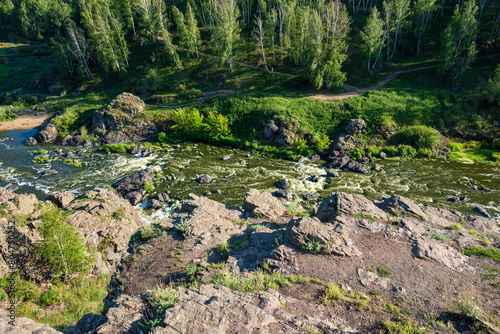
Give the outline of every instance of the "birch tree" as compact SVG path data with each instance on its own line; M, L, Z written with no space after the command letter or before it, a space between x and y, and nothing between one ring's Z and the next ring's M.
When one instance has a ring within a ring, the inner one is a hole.
M429 21L434 11L436 11L438 8L436 4L436 0L416 0L414 4L414 9L413 9L415 17L415 35L417 38L417 46L416 53L419 54L420 50L421 41L422 37L427 30Z
M153 0L154 14L154 30L158 31L159 34L165 46L165 49L170 55L174 61L177 69L182 69L183 67L175 47L172 42L172 37L167 28L168 19L165 16L165 7L163 0Z
M73 56L78 62L83 71L89 80L93 80L93 76L91 72L88 64L88 60L90 57L87 46L86 40L82 30L72 25L67 25L66 30L69 40L69 42L66 46L70 52Z
M260 54L262 58L264 66L267 72L269 72L267 64L266 56L265 51L265 35L263 26L263 22L261 18L262 17L256 17L255 21L255 27L252 33L252 37L256 40L257 44L257 50Z
M240 30L238 22L240 15L236 0L219 0L214 3L214 20L215 24L212 30L212 47L219 66L222 66L228 62L229 69L232 71L233 57L235 46L240 37Z
M195 51L197 58L199 55L198 47L200 42L200 31L198 27L198 23L195 16L193 9L190 3L188 1L186 9L185 22L188 36L189 44L189 49Z
M453 17L448 25L445 29L442 36L441 53L442 69L452 74L453 79L457 79L469 67L470 63L474 60L477 53L475 39L477 28L477 24L476 17L478 9L474 0L469 0L464 3L464 7L461 13L459 6L456 6Z
M380 16L377 8L373 8L373 9L367 20L366 25L360 33L361 38L367 51L367 70L372 77L374 74L374 70L381 60L381 54L384 43L384 38L385 36L383 27L384 23Z

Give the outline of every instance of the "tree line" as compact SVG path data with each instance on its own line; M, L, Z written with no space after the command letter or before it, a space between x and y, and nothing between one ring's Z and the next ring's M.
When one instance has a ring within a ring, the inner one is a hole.
M92 80L92 65L97 64L102 70L116 72L126 71L130 66L131 47L137 44L158 47L164 50L176 68L182 69L185 61L193 57L199 57L201 49L208 52L218 66L233 69L235 53L244 41L253 40L263 68L270 73L277 67L294 65L300 67L308 80L315 88L341 86L348 78L342 66L350 54L349 48L359 38L357 45L365 56L364 64L368 73L373 76L381 70L384 61L391 61L399 56L402 44L408 56L408 45L414 45L411 57L435 51L435 45L438 40L442 70L454 79L463 74L475 57L479 48L487 50L495 46L500 35L500 0L462 0L447 2L436 0L384 0L381 4L374 0L350 0L349 4L336 0L4 0L0 4L0 30L19 33L30 39L51 39L54 48L70 75L82 74ZM352 34L353 17L367 14L366 22L359 33ZM207 37L204 41L200 38L202 30ZM441 27L441 32L436 32L434 27ZM444 15L452 9L454 14Z

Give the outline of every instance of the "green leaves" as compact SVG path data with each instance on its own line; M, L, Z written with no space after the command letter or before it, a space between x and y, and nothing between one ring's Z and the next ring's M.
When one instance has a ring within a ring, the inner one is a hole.
M65 279L72 274L85 273L89 272L95 259L86 253L83 239L77 233L74 227L64 222L68 219L68 214L52 205L47 209L41 215L42 224L37 228L45 241L38 246L38 250L42 258L51 268L54 272L55 276L64 276Z

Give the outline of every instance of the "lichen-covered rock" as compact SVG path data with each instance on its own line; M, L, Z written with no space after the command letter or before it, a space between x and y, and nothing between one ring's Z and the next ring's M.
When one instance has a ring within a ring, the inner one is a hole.
M275 219L279 216L286 212L286 208L278 198L274 197L271 193L267 192L261 192L252 188L246 195L243 204L243 209L247 211L252 213L253 217L261 217L271 219Z

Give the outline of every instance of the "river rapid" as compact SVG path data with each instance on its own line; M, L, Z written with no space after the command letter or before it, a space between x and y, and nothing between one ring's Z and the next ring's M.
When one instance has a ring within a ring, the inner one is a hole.
M52 192L67 190L76 194L99 187L106 188L122 177L147 167L157 171L162 170L165 176L174 176L175 180L160 182L156 191L170 191L172 196L181 199L191 192L200 195L218 190L222 193L209 195L212 199L233 206L241 205L245 194L251 188L274 192L276 188L273 183L285 177L289 182L292 193L298 198L317 192L323 198L332 192L339 191L362 194L373 201L396 194L407 197L419 204L459 211L464 215L475 214L472 209L477 206L484 208L494 219L500 220L500 168L475 164L461 164L435 159L416 159L403 162L398 159L380 161L370 164L380 166L384 171L365 174L339 171L339 178L326 178L326 163L307 161L300 163L251 154L247 157L248 152L210 146L204 144L178 143L171 152L157 152L150 156L143 157L126 154L108 154L92 147L85 156L76 156L72 158L89 163L87 167L79 168L63 164L63 158L51 163L37 164L32 162L33 152L41 148L47 150L52 157L54 150L61 148L66 152L76 152L82 147L64 147L52 145L29 147L23 144L27 138L35 134L36 130L0 132L0 186L10 182L20 186L16 193L29 192L42 199ZM179 203L165 204L164 208L154 211L147 209L147 200L136 206L144 223L157 222ZM209 184L198 184L195 180L197 175L209 174L216 182ZM474 185L490 188L491 192L472 189L464 178L470 179ZM46 177L39 177L40 172L53 168L58 174ZM464 201L450 202L446 200L454 194L467 197ZM303 205L311 209L317 203L312 200ZM312 175L320 175L318 183L310 180ZM223 161L221 157L229 154L230 159Z

